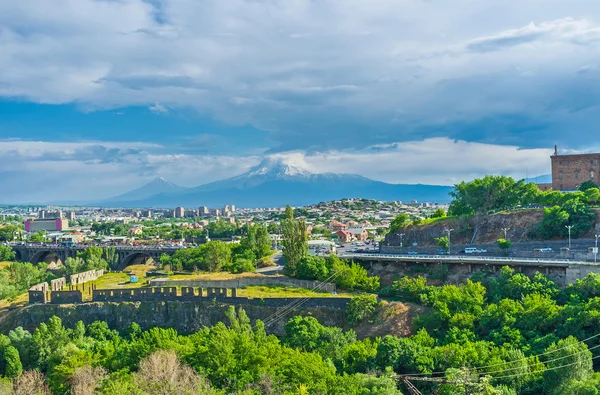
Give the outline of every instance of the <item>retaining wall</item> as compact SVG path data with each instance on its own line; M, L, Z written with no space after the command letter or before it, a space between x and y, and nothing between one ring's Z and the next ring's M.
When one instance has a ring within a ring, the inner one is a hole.
M50 294L50 299L47 303L58 304L65 304L82 303L82 295L81 291L52 291Z
M169 286L186 287L200 287L231 288L239 288L247 286L283 285L311 289L317 288L327 292L336 292L336 288L335 284L329 283L322 283L315 281L295 279L283 276L263 276L259 277L251 277L232 280L170 280L162 278L157 279L153 279L149 281L150 286L159 287Z

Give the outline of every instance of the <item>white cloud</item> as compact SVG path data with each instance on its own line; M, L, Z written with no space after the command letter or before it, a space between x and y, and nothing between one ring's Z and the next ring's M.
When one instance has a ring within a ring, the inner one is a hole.
M148 107L149 110L155 113L160 114L167 114L169 111L170 110L163 105L159 103L155 103L154 105Z
M571 99L587 89L600 89L598 81L581 81L577 70L599 61L590 46L599 39L600 4L582 0L504 0L441 2L402 0L332 0L328 1L290 0L226 1L164 0L158 8L143 0L109 1L81 0L57 0L52 2L26 1L0 3L0 97L22 97L41 103L77 102L96 109L140 104L160 113L177 107L194 108L228 123L252 125L271 132L274 141L286 149L294 146L308 148L317 137L319 149L329 149L337 145L358 148L363 140L370 144L444 135L474 141L531 144L529 138L518 140L519 126L501 125L503 133L482 131L468 136L462 126L507 114L521 114L533 127L546 129L541 145L550 145L553 138L562 139L565 124L570 124L591 137L594 114L574 114L581 107ZM438 126L453 125L456 130L437 132Z
M0 202L44 202L61 200L96 201L134 189L158 175L183 186L193 186L241 174L260 162L262 158L257 156L238 157L228 156L173 154L166 153L164 148L140 143L56 143L14 141L0 143L0 176L3 180L4 190ZM513 146L503 146L455 141L444 138L435 138L426 140L367 147L361 150L347 151L333 150L308 154L300 151L288 152L270 155L276 162L288 163L316 172L352 173L391 183L422 183L450 185L463 180L468 180L488 174L503 174L522 179L528 173L531 177L549 173L550 149L519 149Z

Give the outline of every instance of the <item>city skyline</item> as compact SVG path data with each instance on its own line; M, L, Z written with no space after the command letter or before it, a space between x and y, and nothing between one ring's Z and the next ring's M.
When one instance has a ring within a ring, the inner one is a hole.
M0 175L5 191L0 202L103 199L132 189L159 175L181 186L194 186L242 174L268 156L316 172L351 173L390 183L418 183L448 185L492 173L524 178L550 173L549 157L556 143L563 152L599 152L594 127L600 117L597 108L598 63L590 49L600 38L600 6L585 1L561 2L515 1L463 2L461 7L439 3L403 1L347 2L213 2L128 0L123 2L63 0L43 5L29 1L0 5L0 44L5 50L0 53Z

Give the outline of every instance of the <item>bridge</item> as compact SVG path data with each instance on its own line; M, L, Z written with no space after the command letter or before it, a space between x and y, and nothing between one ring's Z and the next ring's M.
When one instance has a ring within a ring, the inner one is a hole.
M33 245L11 245L16 254L16 260L30 262L36 264L41 262L45 262L49 264L62 264L68 257L76 257L78 253L90 247L88 246L76 246L40 245ZM180 247L157 247L153 246L149 247L139 246L115 246L116 253L118 257L118 265L117 269L121 270L130 265L146 263L150 259L157 261L163 253L170 255L177 251Z
M454 268L458 268L471 273L477 271L486 271L495 272L503 266L512 266L516 271L531 274L539 272L547 275L559 284L565 285L573 283L578 279L584 277L589 273L600 273L600 264L590 263L577 260L546 258L504 257L496 256L434 255L383 254L382 254L341 254L340 257L370 265L379 264L397 264L406 266L412 264L448 265Z

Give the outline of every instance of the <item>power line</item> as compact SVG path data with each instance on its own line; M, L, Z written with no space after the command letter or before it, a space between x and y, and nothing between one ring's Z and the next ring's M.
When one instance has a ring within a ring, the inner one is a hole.
M473 368L473 370L487 370L487 368L501 366L528 360L532 358L539 357L557 352L563 350L572 346L573 345L569 345L553 350L542 353L529 356L511 361L507 361L505 362L477 367ZM445 374L445 371L435 371L437 372L423 373L407 374L407 376L427 376L439 374ZM579 343L584 343L600 336L600 332L594 335L583 340L579 341Z
M572 366L581 363L578 361L572 363L564 365L548 368L544 370L544 372L549 371L555 370L561 368ZM525 372L527 373L522 373L504 376L494 377L491 378L495 379L499 379L517 377L525 375L531 374L531 372ZM599 355L592 357L591 360L593 360L600 357L600 355Z

